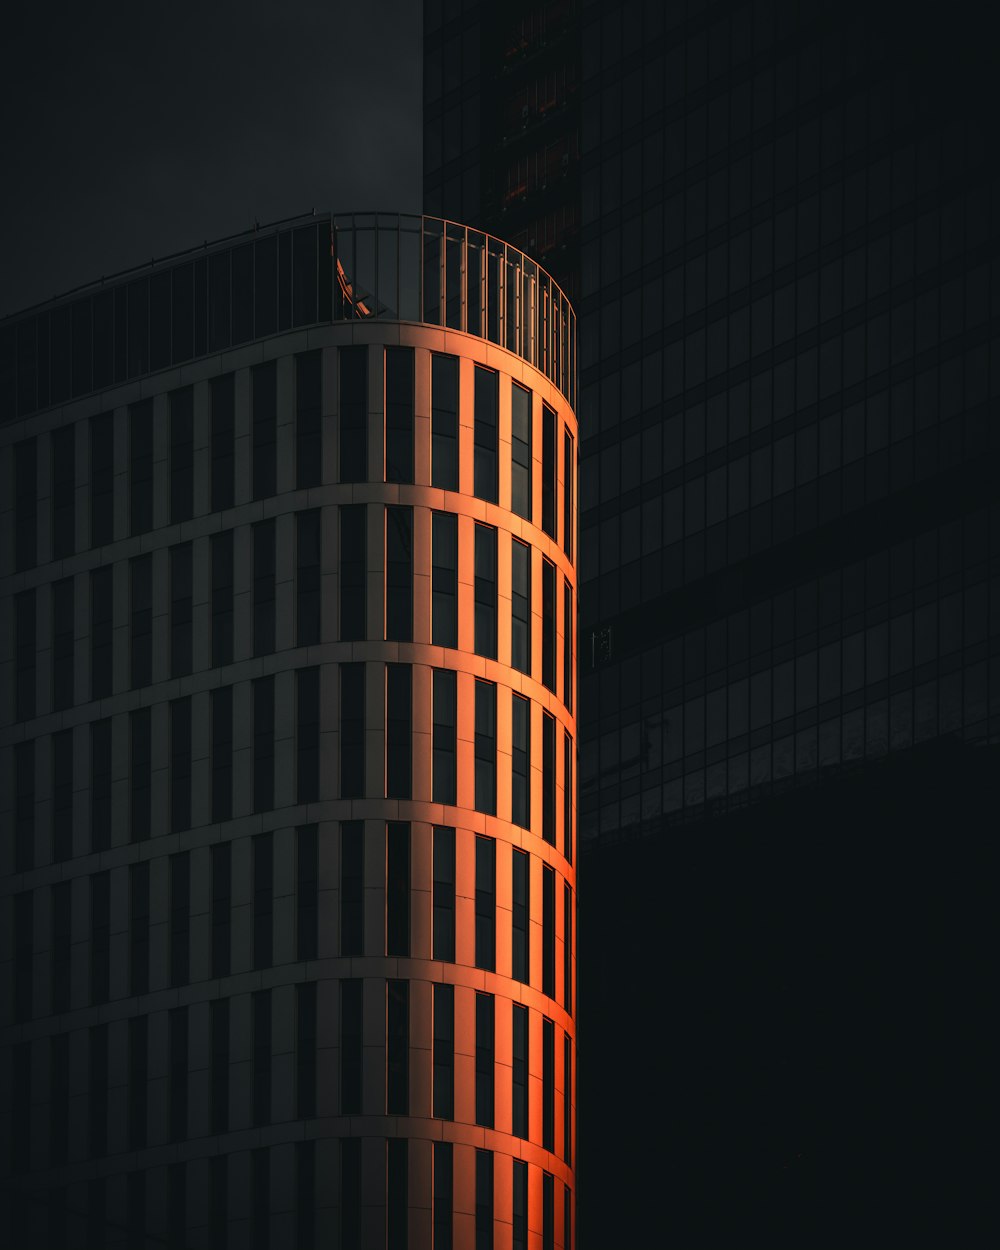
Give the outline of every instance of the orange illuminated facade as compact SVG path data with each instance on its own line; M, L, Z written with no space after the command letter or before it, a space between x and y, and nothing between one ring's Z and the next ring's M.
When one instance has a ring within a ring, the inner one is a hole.
M45 1199L23 1204L25 1245L65 1227L69 1244L85 1244L107 1224L189 1246L270 1245L528 1250L573 1247L576 1053L576 722L577 514L576 325L570 304L538 265L493 237L433 218L374 215L306 219L234 239L121 281L123 339L105 351L96 327L120 297L113 283L0 328L45 349L4 402L0 460L25 483L11 502L22 538L0 570L15 607L0 763L14 779L3 885L15 936L2 957L14 1009L0 1036L17 1087L1 1109L13 1184ZM81 603L74 661L37 663L23 623L37 608L37 635L56 634ZM56 463L80 502L67 547L47 520L23 537L29 516L46 516ZM88 329L52 352L52 326ZM63 801L66 768L80 798ZM104 446L115 469L105 498Z

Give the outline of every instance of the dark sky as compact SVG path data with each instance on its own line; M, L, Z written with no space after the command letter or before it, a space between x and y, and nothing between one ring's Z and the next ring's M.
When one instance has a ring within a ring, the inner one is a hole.
M421 5L418 0L309 0L266 3L262 0L171 0L163 5L105 0L95 5L32 4L13 7L7 17L0 98L5 119L0 204L0 317L95 279L247 227L311 210L421 209Z

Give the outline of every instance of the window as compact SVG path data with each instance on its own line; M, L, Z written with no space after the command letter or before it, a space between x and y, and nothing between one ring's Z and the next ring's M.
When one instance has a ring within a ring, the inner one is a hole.
M516 383L512 383L512 417L511 440L512 466L511 491L511 510L518 515L532 521L532 393Z
M457 767L457 676L454 670L433 669L432 800L437 803L452 804L456 803Z
M412 483L414 479L414 350L407 347L386 347L385 352L385 482Z
M453 1146L451 1142L436 1140L433 1144L433 1242L434 1250L453 1250Z
M15 1024L29 1021L33 1014L34 950L33 931L34 909L32 891L28 890L14 894L13 938L15 958L13 996L13 1012Z
M229 975L231 960L231 843L226 841L211 846L211 974L214 979Z
M340 636L342 641L363 640L366 635L366 569L367 553L366 530L366 508L363 504L342 506L339 511L340 527Z
M272 675L253 680L253 808L255 812L268 811L274 808L274 679Z
M322 478L322 431L321 370L322 357L318 350L296 355L296 487L300 490L320 485Z
M187 1240L186 1223L187 1219L186 1170L186 1162L178 1161L168 1165L167 1180L168 1195L167 1200L167 1234L169 1243L173 1245L184 1245Z
M209 1223L212 1246L225 1250L228 1244L228 1170L229 1156L224 1154L210 1157L209 1178L210 1189L209 1200Z
M409 1065L409 982L405 980L390 980L386 984L386 1113L390 1115L407 1115L409 1111L408 1069Z
M458 618L457 515L435 511L432 515L432 643L439 646L457 647Z
M15 718L19 721L34 718L36 706L36 601L34 588L16 594L14 598L15 644ZM110 575L111 568L99 570L103 574ZM110 619L108 625L108 644L110 647Z
M271 1117L271 1036L272 1030L270 990L266 989L252 993L252 1096L253 1104L252 1115L254 1127L270 1123Z
M543 962L543 993L551 998L555 999L556 959L555 911L556 882L554 868L543 864L542 883L543 889L542 893L543 915L542 932Z
M148 554L129 559L130 591L130 677L132 690L151 684L152 678L152 556Z
M74 579L70 577L52 583L51 599L52 621L52 707L57 711L73 707L74 696Z
M130 532L133 536L151 531L153 522L153 497L154 485L153 466L152 401L148 399L128 407L129 429L129 480L130 502Z
M49 1166L63 1166L67 1160L69 1117L69 1035L65 1033L51 1036L50 1047L49 1148Z
M362 1105L362 1074L363 1052L362 1017L363 981L359 979L340 979L340 1031L340 1078L341 1090L340 1111L342 1115L360 1114Z
M341 1172L341 1186L340 1229L342 1250L361 1250L361 1188L362 1182L361 1159L361 1141L357 1138L342 1138L340 1144Z
M542 1144L544 1149L554 1152L555 1146L555 1027L553 1021L543 1017L542 1028Z
M555 540L556 533L557 456L556 451L556 417L554 411L546 404L542 405L542 516L541 523L543 531Z
M477 680L475 687L475 810L492 815L496 815L496 687L495 683Z
M274 876L273 833L267 832L256 836L252 839L253 889L253 966L256 970L272 966L273 948L273 896Z
M498 499L498 376L495 371L476 365L474 376L474 496L486 501L496 503Z
M318 851L317 826L313 824L298 827L296 831L296 960L301 961L315 959L318 952Z
M15 845L14 850L15 872L29 871L34 865L35 801L35 745L33 739L15 744L13 753L15 824Z
M363 821L342 821L340 826L341 836L340 881L340 955L346 957L364 954L364 885L363 880L364 850Z
M70 1004L71 936L71 881L55 882L51 889L51 1007L54 1014L69 1010Z
M475 967L490 971L495 971L495 949L496 903L495 878L496 844L494 839L477 835L475 850Z
M320 511L316 509L296 513L296 645L300 647L313 645L320 642L321 631L320 620L321 607L320 584Z
M185 543L169 548L170 592L170 676L176 678L190 674L192 670L192 543Z
M70 425L52 432L51 441L52 467L52 559L57 560L73 555L75 549L75 436L75 425Z
M91 776L90 780L91 800L91 852L107 850L110 844L111 806L111 722L110 717L91 723Z
M492 1128L494 1124L495 1007L494 995L487 993L476 993L475 1042L475 1071L476 1075L475 1102L476 1124Z
M341 347L339 353L340 379L340 479L342 483L367 481L367 346Z
M432 486L447 490L459 490L458 461L458 360L452 356L432 355L432 439L431 476Z
M88 1058L89 1146L91 1155L99 1157L107 1152L108 1053L107 1023L90 1026L88 1033ZM106 1228L101 1228L101 1239L106 1235ZM99 1239L94 1244L102 1244ZM26 1135L22 1140L28 1140Z
M146 994L149 988L149 862L142 861L129 865L129 992L132 996Z
M542 683L555 694L556 688L556 624L555 613L556 573L555 566L547 560L543 560L542 565Z
M272 519L256 523L252 528L253 538L253 652L255 656L271 654L275 649L275 521Z
M148 839L151 831L151 720L150 708L144 707L129 713L130 748L130 841L136 842Z
M434 825L433 838L432 958L453 963L455 957L455 881L456 865L454 828Z
M364 685L365 667L363 663L340 664L340 700L341 794L341 798L360 798L364 793Z
M564 625L563 640L563 702L568 711L573 711L573 686L574 666L573 659L574 651L573 646L574 632L573 592L569 581L564 581L563 621Z
M212 780L211 799L211 818L214 823L232 818L232 767L233 745L232 688L227 686L212 690L210 699L212 744L211 757Z
M410 798L412 789L412 667L406 664L386 664L385 794L390 798Z
M190 852L184 851L170 856L170 971L171 985L176 987L187 984L190 978Z
M295 1037L296 1059L296 1113L299 1118L308 1118L316 1115L317 986L315 980L295 985L296 1009L296 1028Z
M188 1060L189 1054L188 1007L182 1006L170 1009L168 1014L169 1076L169 1134L172 1141L182 1141L188 1136Z
M564 1033L564 1044L563 1103L563 1155L568 1164L572 1162L572 1039L568 1033Z
M474 624L474 649L476 654L491 659L497 659L497 532L495 528L477 523L475 527L474 572L474 595L475 601Z
M233 555L233 531L211 535L212 597L212 666L217 667L233 663L233 612L234 590Z
M170 430L170 464L171 498L170 517L171 525L192 519L193 511L194 446L193 437L193 388L186 387L169 394Z
M531 548L512 538L512 581L511 594L512 612L511 663L513 667L526 674L530 674L531 662Z
M410 952L410 827L408 822L388 822L386 828L386 955L391 956L407 956Z
M312 667L296 670L297 737L296 742L297 770L297 802L301 804L315 802L319 800L319 755L320 733L319 688L319 667Z
M230 1038L230 1022L229 999L210 999L210 1049L211 1055L210 1090L211 1132L215 1134L227 1132L229 1122Z
M542 1179L542 1250L554 1250L554 1179L551 1173L543 1172Z
M412 542L413 508L388 506L386 510L385 553L386 566L385 617L385 636L387 640L412 641Z
M512 1134L527 1140L529 1123L528 1112L528 1008L514 1002L512 1006L513 1012L512 1039Z
M434 986L434 1115L440 1120L455 1120L455 986L436 980Z
M527 1250L527 1164L521 1163L521 1159L514 1159L514 1237L511 1242L512 1250Z
M148 1016L134 1016L128 1019L128 1147L133 1150L142 1148L146 1145L147 1131L147 1082L148 1060L147 1033ZM129 1197L130 1218L133 1208L131 1184ZM144 1181L144 1174L129 1173L130 1182L136 1174ZM141 1227L144 1222L136 1220Z
M188 696L169 702L170 749L170 832L178 832L191 828L191 786L192 750L191 698Z
M109 696L112 691L113 567L109 565L90 571L91 636L91 699L95 700Z
M556 725L554 718L543 711L542 720L542 838L552 846L556 845Z
M574 440L567 427L564 431L564 482L563 505L563 549L571 561L574 554L574 495L575 457Z
M68 729L52 734L52 785L53 803L52 826L52 857L57 863L73 857L73 835L74 831L73 810L74 769L73 752L73 729Z
M512 694L512 769L511 816L512 822L524 828L530 828L531 807L530 786L530 702L516 694Z
M493 1201L494 1189L494 1161L493 1152L476 1148L475 1203L475 1250L494 1250L494 1205Z
M90 445L90 537L91 547L103 546L113 541L114 471L113 436L113 413L103 413L91 418L89 423Z
M573 952L573 905L572 888L568 883L564 883L563 954L564 1005L567 1012L572 1014L573 996L572 956Z
M408 1141L404 1138L388 1138L386 1144L387 1155L386 1174L386 1250L406 1250L408 1243Z
M276 423L277 419L276 362L272 360L252 367L251 373L252 427L252 465L253 499L261 499L276 494Z
M529 874L530 868L529 855L514 848L512 852L512 977L524 983L528 983L530 968L530 879Z
M35 438L29 438L14 445L14 516L15 572L21 572L35 567L37 560L37 452Z
M573 863L573 741L568 732L564 732L564 792L563 797L564 855L568 863Z
M235 420L235 375L231 373L210 380L211 460L211 506L213 513L233 507L234 502Z

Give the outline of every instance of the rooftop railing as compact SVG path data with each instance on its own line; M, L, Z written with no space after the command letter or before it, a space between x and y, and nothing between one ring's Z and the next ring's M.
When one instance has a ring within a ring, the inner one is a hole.
M488 234L446 220L418 215L370 213L303 217L263 227L114 276L0 322L0 420L7 421L147 375L293 329L358 320L410 321L476 334L515 353L544 373L576 407L577 367L576 314L556 282L523 252Z

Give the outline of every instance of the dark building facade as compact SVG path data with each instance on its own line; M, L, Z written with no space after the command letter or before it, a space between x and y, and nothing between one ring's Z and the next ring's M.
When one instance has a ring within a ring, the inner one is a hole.
M574 1245L576 1037L576 320L569 302L545 270L499 239L426 216L309 216L218 242L59 299L0 324L0 594L4 634L0 649L0 1241L11 1247L416 1250Z
M505 5L503 19L481 17L489 5L425 5L426 195L437 211L471 213L478 184L482 224L503 220L495 189L509 161L505 145L447 144L451 110L480 93L509 113L512 51L530 66L532 39L558 19L570 25L579 68L563 116L579 225L560 262L574 274L581 333L581 918L586 974L581 989L581 1244L607 1245L640 1210L680 1246L732 1235L836 1245L856 1226L927 1228L939 1172L976 1188L975 1150L939 1087L949 992L928 974L931 1023L918 1010L913 967L930 953L914 892L944 924L939 958L984 969L968 920L979 902L997 733L1000 612L997 429L1000 220L988 31L975 6L797 3L598 3ZM656 983L668 1008L662 1031L625 1043L615 1008ZM913 1074L895 1084L908 1020L932 1093ZM962 887L937 880L929 847L968 864ZM926 1138L907 1130L906 1098L927 1099ZM913 934L912 964L886 935L897 922ZM449 66L461 32L479 61ZM958 1160L931 1140L966 1136ZM612 1146L616 1129L636 1144L633 1157ZM919 1196L904 1216L898 1198L908 1183ZM872 1179L887 1159L883 1194Z

